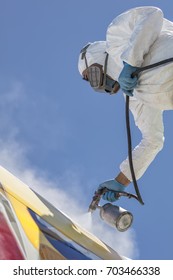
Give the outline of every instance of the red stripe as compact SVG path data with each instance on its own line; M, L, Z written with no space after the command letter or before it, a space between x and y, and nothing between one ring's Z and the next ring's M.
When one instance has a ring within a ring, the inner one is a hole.
M0 214L0 260L23 260L24 258L20 250L18 243L17 243L15 238L3 214L1 212Z

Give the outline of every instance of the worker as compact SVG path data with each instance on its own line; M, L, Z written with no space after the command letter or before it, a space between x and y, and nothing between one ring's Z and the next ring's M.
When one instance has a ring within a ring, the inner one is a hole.
M105 41L97 41L86 45L79 54L78 69L84 80L88 81L94 90L104 92L111 95L116 93L121 89L124 95L130 96L130 100L129 107L133 115L135 123L141 132L142 138L140 142L132 151L132 155L135 174L137 180L142 176L158 153L163 148L164 140L163 110L173 110L173 63L168 63L150 70L141 72L137 77L132 75L138 68L148 65L173 57L173 23L164 18L162 10L156 7L149 6L137 7L126 11L115 18L107 28ZM101 189L106 187L109 190L103 195L103 199L113 202L117 199L115 195L115 191L126 191L126 187L132 182L132 178L129 163L128 156L120 165L120 172L114 179L108 180L100 184L98 188Z

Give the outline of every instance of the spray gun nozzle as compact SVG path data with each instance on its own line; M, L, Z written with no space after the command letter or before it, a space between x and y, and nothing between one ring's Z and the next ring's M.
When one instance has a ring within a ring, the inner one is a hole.
M88 212L92 212L91 213L97 209L95 208L99 208L99 205L98 205L102 196L107 190L107 188L103 188L101 189L100 189L96 191L95 191L91 204L89 206Z

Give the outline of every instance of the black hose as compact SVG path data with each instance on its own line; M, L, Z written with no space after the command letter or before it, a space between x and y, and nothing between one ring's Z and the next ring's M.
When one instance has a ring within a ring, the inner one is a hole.
M135 189L138 200L143 206L144 204L144 203L141 196L136 179L135 173L134 170L132 156L132 146L131 135L130 126L129 109L129 97L130 96L126 95L126 126L127 132L128 148L128 152L129 164L132 178L134 187Z
M173 57L163 60L160 61L153 64L152 64L145 66L137 68L137 69L132 75L132 77L137 76L138 76L139 73L144 71L149 70L156 67L172 62L173 62Z

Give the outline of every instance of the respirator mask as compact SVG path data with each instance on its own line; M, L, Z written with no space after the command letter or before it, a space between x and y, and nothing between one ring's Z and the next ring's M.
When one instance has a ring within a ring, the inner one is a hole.
M120 88L119 83L111 78L107 73L108 53L106 53L106 55L104 65L104 69L103 71L103 67L101 64L95 63L89 66L88 65L86 57L87 48L88 48L90 44L86 45L81 51L82 54L81 59L85 59L86 68L83 72L83 79L89 82L90 82L91 87L96 91L99 92L106 92L110 94L115 94Z

